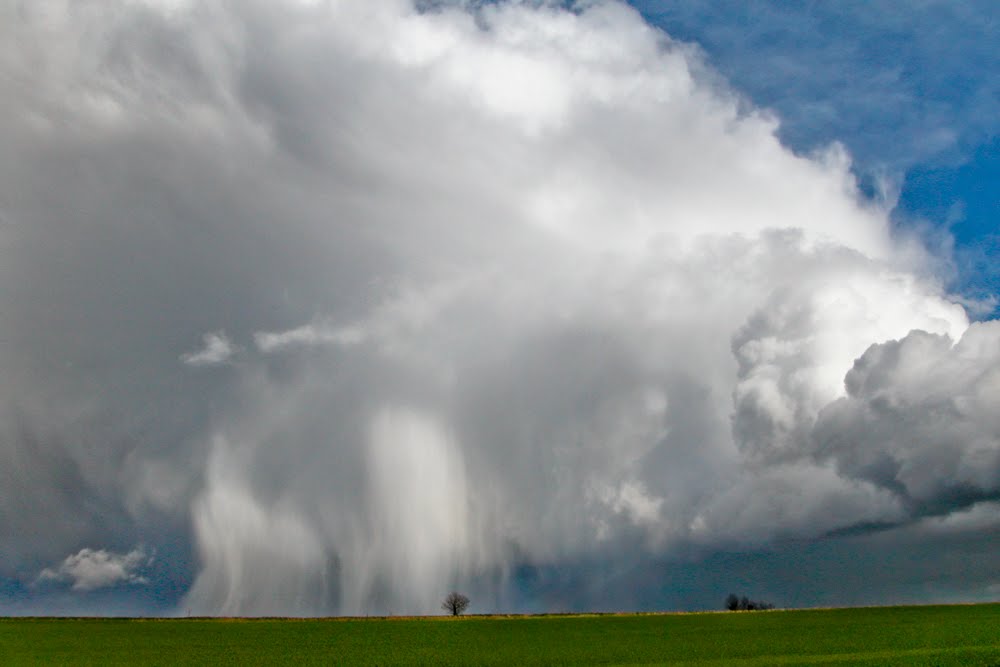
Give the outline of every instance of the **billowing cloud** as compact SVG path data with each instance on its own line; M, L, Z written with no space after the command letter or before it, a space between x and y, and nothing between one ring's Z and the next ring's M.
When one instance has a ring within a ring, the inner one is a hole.
M994 408L1000 387L1000 322L974 323L958 341L917 330L901 339L871 346L855 363L845 379L848 395L826 406L816 427L815 456L833 461L844 475L869 481L896 494L915 513L945 514L978 502L1000 498L1000 416Z
M124 554L86 548L68 557L56 567L43 569L36 579L38 583L54 581L71 583L71 588L76 591L84 592L126 584L130 585L145 584L149 582L138 572L152 560L141 547Z
M160 555L147 578L198 614L435 612L443 590L467 590L479 609L657 605L647 579L673 559L693 559L718 568L720 552L778 550L887 525L895 537L954 511L995 515L997 431L987 409L995 367L996 327L975 325L943 291L927 251L893 234L883 205L860 196L842 147L796 156L776 139L777 121L722 85L691 50L650 27L622 3L431 3L348 0L336 3L54 3L0 9L0 91L10 110L0 133L0 308L0 429L0 572L13 578L28 562L52 563L82 543L149 543ZM240 360L224 373L197 373L184 366L226 363L239 348ZM715 589L707 586L683 605L715 606ZM945 381L957 403L922 389ZM899 438L871 439L894 423L900 417ZM816 598L784 588L786 605ZM956 571L953 589L967 592L971 579ZM610 575L637 585L611 593Z

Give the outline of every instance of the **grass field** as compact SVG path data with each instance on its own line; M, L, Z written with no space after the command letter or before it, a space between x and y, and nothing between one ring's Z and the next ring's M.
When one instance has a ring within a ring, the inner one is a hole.
M437 665L564 665L573 664L640 665L665 664L708 665L745 664L757 665L836 664L891 665L1000 665L1000 604L984 605L905 607L693 614L376 619L244 620L187 619L167 620L115 619L0 619L0 665L52 664L79 665L143 664L152 665L208 664Z

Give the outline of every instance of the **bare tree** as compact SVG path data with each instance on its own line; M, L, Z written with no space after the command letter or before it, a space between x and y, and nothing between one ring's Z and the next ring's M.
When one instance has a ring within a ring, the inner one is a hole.
M725 606L727 610L731 611L735 611L739 609L740 601L739 597L731 593L726 599Z
M445 599L441 606L446 611L455 616L462 614L468 606L470 602L469 598L457 592L451 592Z

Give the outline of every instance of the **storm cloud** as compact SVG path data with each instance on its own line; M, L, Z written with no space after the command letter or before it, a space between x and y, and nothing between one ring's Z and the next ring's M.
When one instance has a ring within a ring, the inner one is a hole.
M228 614L433 613L447 590L468 591L475 610L714 606L717 584L691 583L697 570L733 577L733 552L776 561L812 543L829 554L801 556L819 571L847 550L879 572L880 556L925 534L942 555L1000 527L1000 427L992 407L1000 390L1000 330L991 322L974 324L934 273L945 261L888 224L889 204L861 196L842 147L798 156L777 140L778 120L729 89L690 46L673 41L622 3L341 1L335 2L149 2L0 3L0 313L0 577L30 582L69 555L131 553L141 543L158 555L142 575L161 596L154 610ZM1000 578L1000 561L989 560L995 581L947 567L937 599L986 596ZM785 605L823 599L761 568ZM685 595L670 591L670 567L690 574ZM864 602L872 589L859 585L837 599ZM888 582L880 601L911 594Z

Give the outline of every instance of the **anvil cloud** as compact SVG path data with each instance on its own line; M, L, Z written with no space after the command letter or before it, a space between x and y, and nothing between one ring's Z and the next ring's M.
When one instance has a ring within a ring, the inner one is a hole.
M673 562L731 577L719 554L787 554L808 544L869 554L878 578L878 553L926 537L942 555L1000 527L1000 423L991 407L1000 393L1000 325L970 322L934 275L942 260L888 224L889 203L861 196L842 147L797 156L776 139L777 120L728 88L689 45L673 42L621 3L354 1L220 2L3 3L0 7L0 217L0 573L11 591L74 554L130 553L141 543L158 555L121 595L147 587L151 607L220 614L433 613L447 590L467 590L476 610L716 604L713 585L678 602L663 579L658 600L641 591ZM977 575L946 569L937 598L977 599L995 585L996 559ZM764 586L787 605L823 598L770 575ZM850 602L879 589L882 601L913 595L904 584L839 593ZM13 596L8 608L46 609L38 591Z

